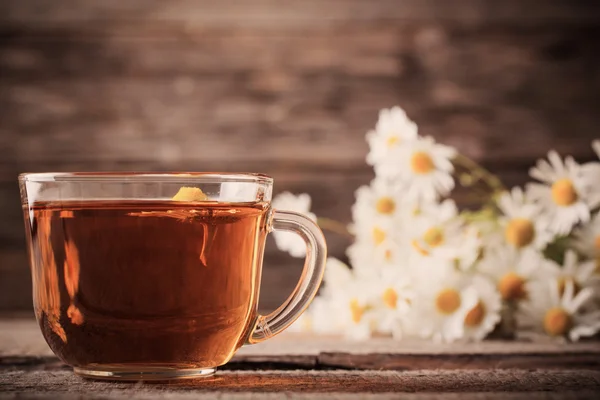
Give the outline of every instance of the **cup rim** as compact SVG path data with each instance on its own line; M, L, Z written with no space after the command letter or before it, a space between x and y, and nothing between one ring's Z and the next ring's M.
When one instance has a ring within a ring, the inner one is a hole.
M54 172L32 173L23 173L19 174L18 178L20 182L118 182L126 183L129 182L178 182L201 183L235 182L246 183L268 184L272 185L274 179L267 175L261 173L213 172L177 172L173 171L163 172L136 172L132 171L114 172Z

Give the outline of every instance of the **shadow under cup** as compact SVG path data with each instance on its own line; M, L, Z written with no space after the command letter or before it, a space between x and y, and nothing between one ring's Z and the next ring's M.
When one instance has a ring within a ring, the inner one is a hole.
M227 362L242 344L261 341L285 329L300 315L314 295L322 277L325 249L322 234L310 220L295 213L275 211L270 208L272 180L266 176L250 174L156 174L77 173L73 174L26 174L19 176L32 274L34 309L44 337L54 353L83 376L113 379L169 379L210 375L216 367ZM284 306L268 316L259 316L257 312L262 261L266 236L272 228L294 231L306 240L308 249L304 273L298 286Z

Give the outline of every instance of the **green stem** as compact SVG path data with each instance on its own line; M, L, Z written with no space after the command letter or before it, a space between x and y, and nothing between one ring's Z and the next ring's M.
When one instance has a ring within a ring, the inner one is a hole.
M319 217L317 219L317 223L322 229L353 239L354 237L347 229L346 225L338 221L332 219Z
M492 193L491 197L493 198L507 190L498 177L473 160L461 154L457 154L453 161L457 165L469 171L473 177L473 182L482 181L491 189Z

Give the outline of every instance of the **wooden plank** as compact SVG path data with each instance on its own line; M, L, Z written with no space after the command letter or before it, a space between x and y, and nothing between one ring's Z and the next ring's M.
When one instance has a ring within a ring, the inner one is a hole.
M565 392L572 395L578 393L587 396L592 391L600 389L600 372L582 370L568 371L530 371L525 373L521 370L493 371L416 371L412 372L378 371L353 372L349 371L270 371L260 372L224 371L219 373L214 377L201 380L174 382L164 385L135 385L123 383L93 382L76 377L71 371L65 370L33 371L26 373L17 370L13 372L4 372L0 377L0 384L5 392L13 395L43 393L51 393L56 396L82 394L87 396L136 394L141 392L147 395L188 393L197 395L208 392L227 394L234 392L243 393L287 392L322 393L406 393L418 392L439 393L491 393L506 392L505 394L524 392Z
M8 250L4 248L0 248L0 311L32 309L31 278L27 256L23 245L22 249L16 250Z
M507 354L478 354L462 353L426 355L414 354L367 354L361 355L345 353L320 353L317 362L319 366L337 369L368 370L397 370L401 371L427 369L454 369L458 370L485 369L497 370L510 369L532 369L539 368L563 370L570 369L587 369L600 371L600 352L574 354L566 351L562 353L553 354L541 353Z
M4 163L19 160L58 161L66 151L71 161L86 161L94 165L128 160L170 166L179 162L231 160L283 161L359 166L366 152L364 133L374 125L377 110L399 102L421 126L421 131L476 158L501 164L509 162L528 162L553 147L580 157L591 158L589 145L599 121L593 105L600 101L597 89L593 91L596 71L590 68L600 51L597 28L502 33L487 30L449 31L437 28L400 31L374 28L369 39L361 39L364 32L287 36L258 35L248 38L243 34L226 37L199 37L197 42L150 40L93 41L76 44L58 40L54 48L46 42L21 43L12 39L2 52L3 90L0 94L0 102L8 111L2 125L7 138L0 143L6 155ZM319 53L330 58L316 69L300 60L315 60ZM373 72L352 70L366 58L372 60ZM524 132L516 149L507 132ZM369 43L382 41L391 43L379 49L370 50ZM388 74L381 70L390 61L393 65ZM92 145L96 150L92 158L87 150ZM21 140L9 140L18 131ZM346 151L335 151L342 142Z
M283 391L293 398L321 398L325 392L333 398L395 398L400 392L412 398L523 398L595 398L600 387L600 372L597 365L600 355L599 343L581 343L560 345L555 342L490 342L448 345L399 341L377 338L359 345L334 338L286 334L261 344L245 348L213 378L164 384L127 384L84 380L75 376L70 369L49 353L35 323L30 319L0 319L0 398L7 396L35 396L41 398L85 396L89 398L173 398L256 398L270 398L269 393L279 397ZM352 349L351 353L322 351L325 349ZM357 397L347 396L354 393Z
M75 0L63 1L59 7L46 0L32 0L25 2L3 2L0 11L1 20L17 23L33 23L40 22L64 25L71 24L98 24L113 21L124 23L134 23L141 20L151 23L187 25L240 26L288 28L300 25L322 25L350 21L354 23L393 19L399 21L449 21L459 23L555 23L577 21L597 21L599 11L596 2L589 0L570 1L560 0L495 1L491 0L456 0L449 2L442 0L379 0L365 3L359 0L331 0L325 1L311 0L283 5L273 0L255 0L247 2L221 1L220 2L180 0L167 3L131 1L125 3L114 0L95 2L88 0Z
M589 399L594 400L598 397L596 392L587 390L579 391L539 392L508 393L504 392L466 393L433 393L429 392L417 393L345 393L337 392L324 394L316 393L286 392L285 399L312 400L325 398L335 400L388 400L401 398L411 400L437 399L446 400L503 400L507 399L520 400ZM139 388L125 392L111 392L109 396L105 393L86 393L84 397L88 399L127 399L160 400L166 398L173 400L220 400L224 399L233 400L280 400L283 393L271 392L199 392L195 391L181 392L154 391ZM18 398L55 399L56 393L44 393L36 392L29 395L20 394ZM70 400L80 399L82 395L61 393L59 398ZM13 398L11 393L4 396L0 393L0 398Z

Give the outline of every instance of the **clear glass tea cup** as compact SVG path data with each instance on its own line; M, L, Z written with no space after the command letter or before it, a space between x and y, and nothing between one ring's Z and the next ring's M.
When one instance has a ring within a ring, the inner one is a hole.
M19 179L32 274L34 310L43 335L53 352L83 377L128 380L166 380L207 376L229 360L242 345L261 342L281 332L296 320L311 302L321 282L326 255L326 245L322 232L312 220L298 213L271 209L273 179L265 175L221 173L36 173L20 175ZM267 234L273 230L291 231L301 237L307 246L304 268L298 284L284 304L265 317L257 312L263 253Z

